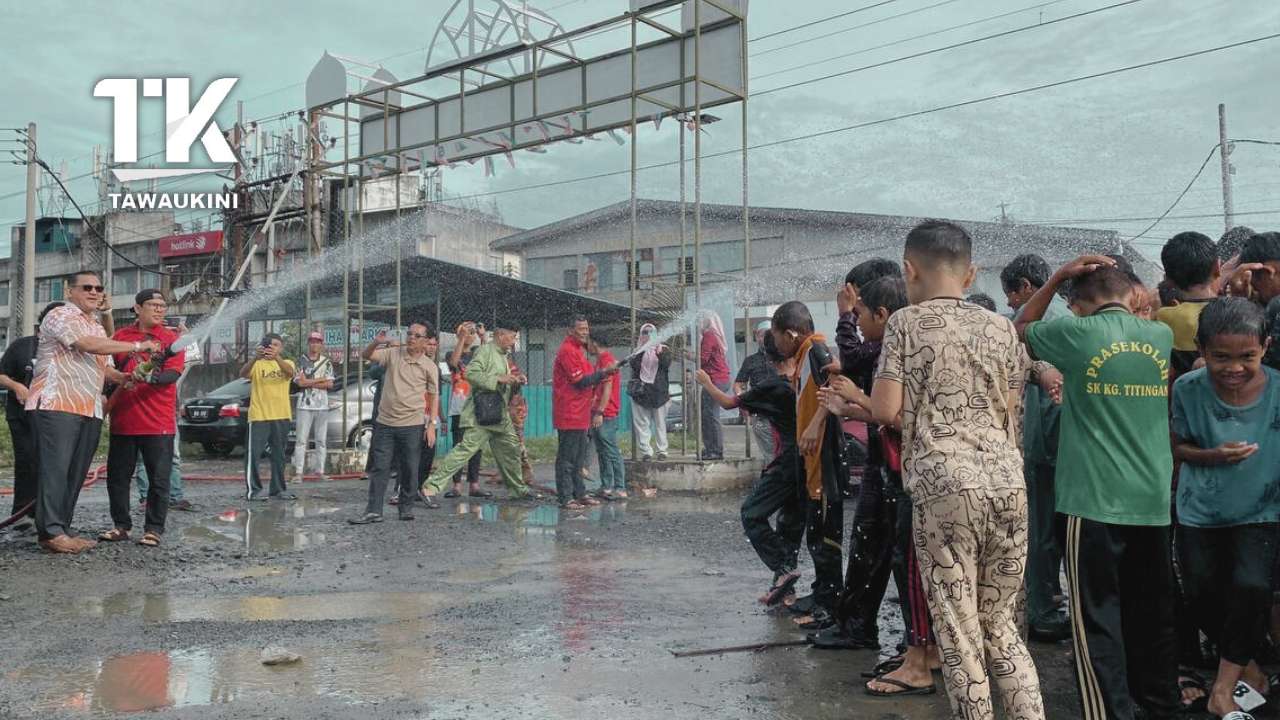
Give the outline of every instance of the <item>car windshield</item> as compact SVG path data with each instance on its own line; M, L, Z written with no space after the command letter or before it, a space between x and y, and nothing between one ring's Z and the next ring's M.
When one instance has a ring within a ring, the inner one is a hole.
M248 396L250 389L249 381L247 379L237 378L207 393L210 396L226 396L235 397Z

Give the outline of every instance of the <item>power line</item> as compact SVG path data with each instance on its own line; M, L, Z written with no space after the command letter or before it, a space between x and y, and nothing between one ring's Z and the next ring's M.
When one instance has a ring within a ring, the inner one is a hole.
M907 60L914 59L1011 35L1026 31L1032 30L1134 4L1143 0L1125 0L1113 4L1065 16L1051 20L1032 24L915 53L827 75L796 82L753 93L755 97L766 95L785 89L790 89L889 65Z
M883 1L812 21L807 22L794 26L749 39L748 42L754 42L781 35L797 30L823 23L876 8L882 6L890 4L897 0L883 0Z
M942 0L937 3L875 20L788 44L749 54L749 57L755 57L773 53L782 50L813 42L837 35L868 27L896 19L916 14L959 1L957 0Z
M1068 85L1097 79L1246 46L1278 38L1280 32L1250 39L1089 74L1015 90L980 97L806 134L747 146L747 150L760 149L877 126L945 111L962 108ZM454 197L457 200L485 197L583 182L628 174L631 170L620 170L518 187ZM668 161L640 167L636 170L648 170L678 165L680 161ZM740 154L741 150L734 149L705 155L705 159Z
M1183 190L1178 195L1164 212L1142 231L1132 238L1132 240L1140 239L1162 222L1185 196L1200 176L1212 158L1220 149L1220 144L1215 144L1209 151L1201 165Z
M855 56L882 49L972 26L1064 2L1068 0L1050 0L1050 1L982 18L964 23L874 46L851 52L797 65L791 67L765 73L755 76L750 80L757 80L833 61Z
M1191 219L1222 218L1222 211L1210 213L1201 213L1139 217L1082 218L1078 219L1046 220L1020 220L1021 224L1036 225L1103 224L1108 223L1135 222L1170 219ZM1276 209L1261 210L1233 213L1240 216L1255 215L1280 214L1280 208ZM1137 238L1143 235L1139 234L1131 237Z

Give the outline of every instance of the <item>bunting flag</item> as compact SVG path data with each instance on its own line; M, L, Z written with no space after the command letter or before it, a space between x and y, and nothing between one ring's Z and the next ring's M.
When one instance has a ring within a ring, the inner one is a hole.
M539 154L547 154L547 149L542 146L532 146L525 149L529 152Z
M653 114L651 118L652 122L653 122L655 131L659 130L663 119L663 114L661 112Z
M551 140L549 131L546 123L542 121L537 121L536 126L540 133L542 137L543 141L547 141Z
M446 155L444 147L440 145L435 145L435 152L434 156L436 165L442 165L446 167L452 167L452 163Z
M484 177L492 177L495 173L493 160L492 156L486 156L483 158L484 162Z
M509 150L513 144L501 133L497 133L497 140L491 140L487 137L482 135L476 138L478 140L483 143L492 147Z
M465 143L461 141L456 141L455 146L457 152L462 153L466 152L467 148Z
M602 139L597 137L596 133L589 133L585 135L586 140L599 141Z
M623 130L629 135L633 134L632 133L632 126L631 124L627 124L623 126Z
M615 130L610 129L608 132L609 136L619 145L626 145L626 140L617 134Z
M514 169L515 167L515 161L513 153L508 149L504 154L511 168Z

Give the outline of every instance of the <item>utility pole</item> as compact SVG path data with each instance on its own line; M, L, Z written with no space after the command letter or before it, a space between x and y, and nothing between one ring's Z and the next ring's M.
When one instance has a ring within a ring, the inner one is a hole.
M1221 170L1223 199L1224 231L1229 230L1234 226L1232 190L1231 183L1231 167L1229 159L1231 149L1227 139L1225 105L1220 103L1218 107L1219 129L1219 152L1221 164Z
M1001 211L1001 215L1000 219L1001 223L1007 224L1009 221L1007 214L1007 207L1012 205L1009 203L1001 202L998 206Z
M25 336L34 334L36 317L35 282L35 243L37 216L37 196L39 169L37 162L37 129L35 123L29 123L26 132L27 159L26 218L26 225L23 237L23 253L22 284L23 300L21 334Z

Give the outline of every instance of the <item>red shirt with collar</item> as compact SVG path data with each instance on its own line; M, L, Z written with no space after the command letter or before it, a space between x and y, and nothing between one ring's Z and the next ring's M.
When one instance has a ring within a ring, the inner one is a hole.
M575 337L571 335L565 338L556 355L553 372L553 425L558 430L589 430L591 421L591 409L595 391L595 387L577 388L572 385L595 371L586 356L583 344Z
M176 383L157 385L141 383L128 390L118 388L112 398L110 420L111 433L117 435L172 435L176 433L176 414L177 392ZM166 348L178 339L177 333L161 325L146 332L136 323L117 330L113 336L114 340L131 343L154 340ZM115 354L114 359L116 368L127 374L149 359L150 352L134 353ZM183 372L186 353L179 352L166 360L159 370Z
M603 417L610 419L618 417L621 408L620 375L616 374L595 387L594 398L597 402L606 382L610 385L610 397L604 410ZM617 362L614 357L608 350L601 350L595 369L598 371L603 370Z

